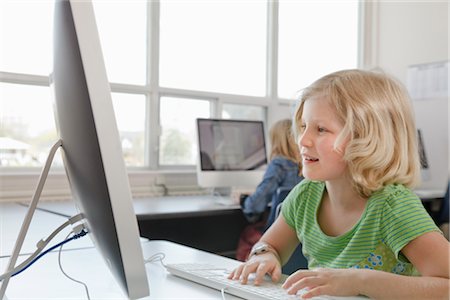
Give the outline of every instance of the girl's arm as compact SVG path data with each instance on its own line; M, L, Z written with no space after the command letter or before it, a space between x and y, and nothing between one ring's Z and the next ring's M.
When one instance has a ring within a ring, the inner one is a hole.
M418 271L422 275L418 277L410 276L402 276L380 272L372 273L367 273L362 278L364 281L363 287L369 296L376 297L406 298L425 299L449 299L449 264L450 244L438 231L430 231L417 237L412 240L402 248L401 252ZM426 225L425 220L423 225L414 220L419 219L410 214L402 214L400 210L405 210L400 201L387 201L388 206L386 206L382 218L387 222L388 219L394 217L397 224L405 230L408 226L412 226L412 230L418 227L423 226L430 228L430 224ZM380 287L387 287L375 292L373 288L367 285L367 280L373 280ZM393 243L390 226L386 225L384 233L388 238ZM421 208L421 200L410 203L411 207ZM394 228L395 232L400 228Z
M273 224L264 234L261 238L259 242L263 242L267 243L273 247L277 251L281 260L280 262L282 266L287 262L299 243L298 238L294 229L287 224L282 214L280 214Z
M406 298L411 299L415 298L420 299L449 299L449 272L450 265L449 261L450 249L450 244L439 232L429 232L418 237L406 245L401 251L422 275L418 277L396 275L383 272L367 273L362 276L364 294L377 298ZM376 289L371 282L383 288Z
M275 254L270 252L250 257L249 260L242 264L231 273L228 278L239 280L243 283L247 283L248 277L251 273L256 273L254 283L257 284L261 283L265 274L270 274L274 282L280 281L281 275L281 265L288 260L298 244L298 240L295 232L285 221L281 214L273 224L263 235L256 245L264 243L268 244L277 253Z
M447 278L420 276L407 276L379 271L367 270L358 270L362 272L360 275L362 283L362 288L360 293L374 299L426 299L438 299L449 300L449 279Z
M352 296L360 294L376 299L449 299L449 262L450 244L443 236L436 232L429 232L415 239L402 249L402 252L418 270L422 276L405 276L381 271L354 269L322 269L303 271L299 271L290 276L284 286L291 295L303 288L307 287L311 290L302 297L307 298L320 295Z

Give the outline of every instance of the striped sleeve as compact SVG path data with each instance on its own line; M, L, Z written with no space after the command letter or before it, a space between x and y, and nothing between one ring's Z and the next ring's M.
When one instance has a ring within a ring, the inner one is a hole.
M281 212L287 224L291 227L295 229L296 225L295 224L299 217L302 217L298 213L299 208L301 199L305 197L304 193L308 185L309 181L305 179L294 187L283 202L283 204L281 208Z
M421 235L428 232L439 230L430 216L423 206L421 200L411 191L403 187L403 189L399 190L394 193L386 200L382 214L381 225L381 232L385 243L394 252L396 257L399 258L399 252L410 242Z

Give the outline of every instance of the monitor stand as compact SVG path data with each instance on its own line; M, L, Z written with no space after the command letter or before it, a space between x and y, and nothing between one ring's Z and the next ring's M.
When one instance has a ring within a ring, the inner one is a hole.
M232 188L230 187L216 187L212 189L212 194L213 196L226 197L230 197L232 190Z
M215 203L226 206L233 206L240 205L240 199L241 195L248 195L252 194L255 190L255 188L230 187L217 187L211 189L211 196L215 199Z
M53 160L54 156L56 152L62 145L62 140L60 139L54 144L50 150L49 155L42 171L35 191L31 202L28 209L27 213L23 222L10 259L7 267L5 271L6 272L13 270L16 263L30 224L34 213L36 209L39 200ZM0 295L0 299L6 300L5 292L10 279L11 275L5 278L1 282Z

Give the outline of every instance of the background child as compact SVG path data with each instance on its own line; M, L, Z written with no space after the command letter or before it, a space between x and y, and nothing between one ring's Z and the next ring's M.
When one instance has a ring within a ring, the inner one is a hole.
M418 183L420 173L415 124L410 101L401 85L384 74L359 70L345 70L328 75L316 81L304 91L294 117L294 127L301 152L304 180L289 194L283 205L281 215L253 248L249 260L231 273L229 277L247 283L249 273L256 273L255 284L259 284L267 272L275 282L281 278L280 265L285 262L300 241L305 255L308 259L309 270L300 270L291 275L283 285L289 294L295 294L298 290L308 288L304 298L325 294L342 296L365 295L371 298L408 299L449 299L449 243L442 235L424 208L420 200L410 189Z
M242 209L248 221L253 222L259 220L274 196L277 189L280 187L292 188L301 181L302 177L299 175L300 171L300 154L291 130L292 128L292 121L289 119L284 119L275 123L270 130L270 136L271 150L269 158L270 162L265 173L262 181L257 187L253 194L243 199L242 204Z

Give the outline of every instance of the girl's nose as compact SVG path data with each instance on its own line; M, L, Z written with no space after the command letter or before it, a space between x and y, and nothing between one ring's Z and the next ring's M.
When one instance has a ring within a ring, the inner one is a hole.
M301 134L298 141L299 147L311 147L312 145L312 141L308 130L304 130Z

